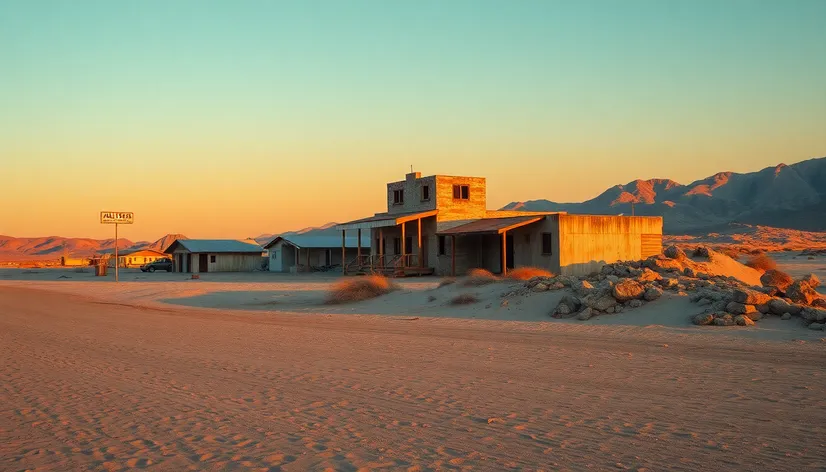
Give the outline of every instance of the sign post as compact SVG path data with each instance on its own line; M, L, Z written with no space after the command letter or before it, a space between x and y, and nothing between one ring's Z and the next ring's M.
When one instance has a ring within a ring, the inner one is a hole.
M115 224L115 242L114 240L115 248L115 281L119 282L119 275L118 270L119 266L118 253L118 224L133 224L134 220L134 212L120 212L102 211L100 214L100 222L103 224Z

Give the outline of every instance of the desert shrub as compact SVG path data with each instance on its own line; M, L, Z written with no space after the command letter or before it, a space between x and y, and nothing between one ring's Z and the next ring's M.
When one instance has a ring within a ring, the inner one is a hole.
M733 248L722 248L719 252L735 260L738 260L741 254L737 249Z
M396 286L389 281L386 277L378 275L371 275L362 277L343 279L333 285L327 297L327 303L334 304L353 302L374 298L388 293L396 289Z
M467 286L481 286L490 284L499 281L498 277L493 274L489 271L484 269L475 268L468 271L468 277L463 281L462 285Z
M438 287L440 288L454 284L456 281L454 278L450 277L446 278L443 278L439 283Z
M776 265L775 261L765 254L760 254L752 257L746 262L747 266L757 270L765 271L769 270L776 269L777 265Z
M477 296L473 294L469 293L466 293L455 296L450 302L453 305L464 305L473 304L479 302L479 300Z
M531 267L520 267L508 271L506 276L510 279L524 281L529 280L535 277L547 277L549 278L555 276L550 272L541 268Z

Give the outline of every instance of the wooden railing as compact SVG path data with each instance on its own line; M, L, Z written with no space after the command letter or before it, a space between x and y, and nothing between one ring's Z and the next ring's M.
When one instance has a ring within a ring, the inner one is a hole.
M372 272L381 272L401 270L406 267L419 267L419 258L417 254L406 254L404 255L365 255L359 256L351 260L347 263L345 268L347 273L361 272L365 271Z

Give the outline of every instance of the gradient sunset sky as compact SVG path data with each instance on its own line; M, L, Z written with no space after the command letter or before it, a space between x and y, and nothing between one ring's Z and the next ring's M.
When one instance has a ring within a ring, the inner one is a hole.
M684 184L722 170L742 172L826 155L826 0L738 0L470 1L292 1L50 1L0 0L0 235L111 237L111 227L98 224L99 210L135 211L136 224L120 232L131 240L154 239L172 231L194 237L245 237L367 216L385 208L385 182L402 179L411 166L423 173L487 176L489 208L498 208L514 200L582 201L610 186L640 178L671 178Z

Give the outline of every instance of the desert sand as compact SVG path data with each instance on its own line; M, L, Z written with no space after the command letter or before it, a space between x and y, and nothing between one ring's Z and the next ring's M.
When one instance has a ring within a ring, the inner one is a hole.
M683 297L665 297L640 309L587 321L551 320L547 311L559 294L545 292L502 308L499 297L507 283L473 288L482 301L473 306L449 307L448 298L467 289L453 286L438 288L436 279L404 280L400 291L375 300L334 307L319 303L334 276L280 276L273 274L206 274L202 280L187 280L181 275L128 273L120 285L72 271L0 272L0 341L2 400L0 404L0 470L454 470L823 470L826 411L823 336L788 321L772 320L752 328L692 326L688 318L695 307Z

